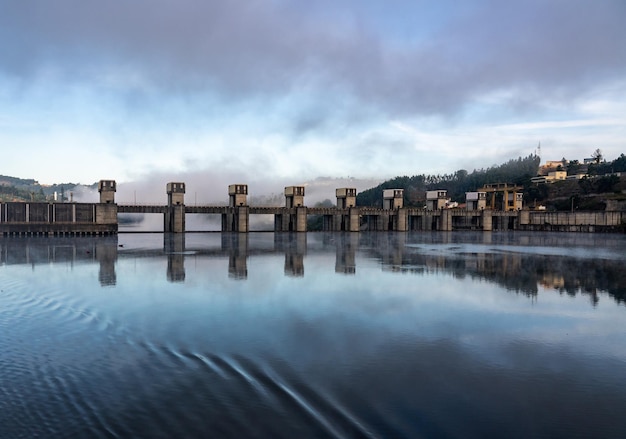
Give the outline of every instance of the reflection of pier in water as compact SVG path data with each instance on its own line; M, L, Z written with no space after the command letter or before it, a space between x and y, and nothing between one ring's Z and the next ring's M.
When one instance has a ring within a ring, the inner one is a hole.
M516 245L511 245L507 234L463 234L461 243L459 234L447 233L431 234L429 240L409 234L387 233L367 234L333 233L315 234L312 242L306 242L311 235L298 233L274 234L273 239L262 244L257 240L250 241L250 234L222 233L218 245L211 247L196 244L188 245L185 234L163 234L163 247L135 248L119 245L117 236L105 237L11 238L0 240L0 265L26 264L31 265L67 263L100 263L98 278L102 286L116 285L115 265L118 259L167 257L166 279L171 282L182 282L186 281L185 262L188 258L203 259L228 258L228 275L231 279L244 280L248 278L248 258L284 254L284 276L305 278L305 257L311 253L335 253L335 272L339 274L356 274L357 254L379 261L383 271L417 274L444 272L458 278L470 277L500 284L509 290L535 297L540 286L570 295L588 294L593 304L598 301L598 292L607 292L621 303L626 302L626 263L623 259L599 258L576 258L568 255L568 243L577 248L611 246L608 242L598 246L588 235L529 235L516 237Z

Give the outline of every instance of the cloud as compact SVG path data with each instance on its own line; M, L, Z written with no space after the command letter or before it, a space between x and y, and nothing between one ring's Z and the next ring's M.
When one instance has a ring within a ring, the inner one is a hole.
M608 157L619 154L625 126L618 118L626 96L623 79L626 75L626 6L622 1L532 0L507 4L491 0L418 2L402 0L389 5L373 0L297 2L289 0L145 0L99 2L90 0L0 0L0 144L50 161L61 152L85 155L84 168L63 167L63 173L83 182L113 177L120 181L141 180L153 174L216 173L273 178L304 181L320 175L386 178L401 174L449 172L456 168L483 167L531 152L539 140L546 149L551 141L557 158L583 155L599 146ZM43 164L25 163L14 153L5 172L52 182L59 177L42 175L53 171Z
M516 89L525 96L549 95L552 99L570 99L593 88L596 81L623 77L626 66L625 26L626 6L622 1L532 1L509 4L493 1L473 2L431 31L425 39L387 34L394 24L401 28L425 25L417 10L403 6L384 10L384 20L367 14L375 11L369 1L364 9L359 2L340 2L336 16L332 11L285 1L241 0L219 1L184 0L179 2L138 0L131 2L87 2L80 0L60 0L56 2L6 1L0 21L2 70L24 78L45 73L137 91L155 89L172 93L192 93L215 89L227 99L287 95L309 86L329 97L341 92L355 97L358 102L392 114L456 112L478 95L494 89ZM312 116L295 121L305 128L320 122Z

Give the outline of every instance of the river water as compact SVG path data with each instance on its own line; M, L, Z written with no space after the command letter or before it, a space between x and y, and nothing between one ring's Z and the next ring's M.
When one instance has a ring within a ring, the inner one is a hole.
M248 438L366 437L370 438L575 437L625 438L626 430L626 235L459 232L401 233L246 234L123 234L110 238L0 238L0 438L191 438L195 437Z

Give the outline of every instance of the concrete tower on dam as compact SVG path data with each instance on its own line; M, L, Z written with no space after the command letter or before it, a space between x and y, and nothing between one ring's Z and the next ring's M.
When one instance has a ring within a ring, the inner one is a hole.
M285 202L285 212L277 215L275 215L275 231L286 231L307 232L307 208L304 204L305 188L304 186L289 186L284 188Z
M384 189L383 192L383 210L393 210L398 209L403 207L404 201L403 195L404 189Z
M100 180L98 184L98 191L100 195L100 203L107 204L114 204L115 200L116 184L115 180Z
M431 191L426 191L426 209L432 211L437 211L445 208L449 200L446 190L435 190Z
M356 205L356 200L357 192L356 188L336 188L337 209L345 209L357 206Z
M100 196L100 206L95 211L96 215L95 222L98 224L114 224L116 232L118 227L117 210L117 205L115 204L116 180L100 180L98 184L98 189Z
M286 203L285 207L290 208L304 206L304 202L305 188L304 186L289 186L285 187L284 194Z
M181 182L171 182L166 184L166 189L168 198L167 211L164 218L164 232L171 232L180 233L185 231L185 207L184 203L185 189L185 183Z
M479 210L483 210L487 207L486 192L482 192L478 191L479 192L466 192L466 209L470 211Z
M332 228L326 225L325 226L325 230L343 231L360 231L360 220L359 211L356 207L356 202L357 192L356 188L336 188L337 210L339 212L331 217L334 221Z
M249 231L249 208L247 200L248 190L248 184L232 184L228 186L229 204L229 208L227 213L222 214L222 230L227 231L240 232L244 233Z
M228 186L229 202L229 207L243 206L247 206L248 184L233 184Z

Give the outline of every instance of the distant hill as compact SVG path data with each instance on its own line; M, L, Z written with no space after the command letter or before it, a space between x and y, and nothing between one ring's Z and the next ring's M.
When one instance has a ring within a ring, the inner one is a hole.
M13 186L17 187L24 186L34 186L40 184L36 180L32 179L23 179L15 177L0 175L0 186Z
M40 185L37 180L0 175L0 201L46 201L51 200L55 192L57 193L57 198L60 202L62 196L64 200L68 200L70 192L79 186L84 186L74 183L61 183L50 185ZM87 186L94 189L97 187L97 183Z

